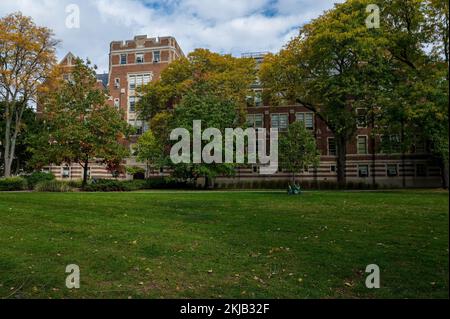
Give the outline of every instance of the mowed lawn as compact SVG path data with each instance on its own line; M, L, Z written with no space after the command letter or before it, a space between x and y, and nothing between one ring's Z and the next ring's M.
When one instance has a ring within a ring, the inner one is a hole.
M0 298L310 298L448 298L448 216L448 192L428 190L379 192L309 192L299 196L288 196L284 193L268 192L153 192L129 193L0 193ZM381 289L365 288L365 267L376 263L381 269ZM65 285L67 264L78 264L81 271L81 289L68 290Z

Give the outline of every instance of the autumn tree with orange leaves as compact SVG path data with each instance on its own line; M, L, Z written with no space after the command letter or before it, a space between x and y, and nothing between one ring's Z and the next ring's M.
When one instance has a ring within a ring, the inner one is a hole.
M42 83L48 80L52 73L56 62L55 47L58 43L50 29L37 26L30 17L24 16L20 13L14 13L0 19L0 101L4 107L1 114L4 124L4 135L2 139L4 168L4 177L11 177L11 169L15 154L17 137L23 129L22 120L25 110L30 107L35 101Z

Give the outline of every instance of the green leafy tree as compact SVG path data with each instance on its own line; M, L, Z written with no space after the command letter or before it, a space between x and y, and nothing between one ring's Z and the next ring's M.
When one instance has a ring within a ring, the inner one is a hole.
M165 160L164 151L164 145L160 143L151 130L149 130L139 137L135 146L135 150L137 158L137 160L146 163L145 177L148 178L150 171L150 167L155 167L157 168L164 167Z
M295 174L300 172L310 166L316 167L319 163L320 159L320 154L317 149L315 139L311 132L306 129L304 123L300 122L295 122L288 126L288 131L280 137L279 146L280 165L283 169L292 173L292 182L295 183Z
M96 159L106 164L109 170L114 171L120 169L122 160L130 154L124 139L130 132L130 128L119 111L107 105L105 92L98 88L95 73L95 68L91 67L90 62L84 63L81 59L77 59L68 81L64 81L54 90L48 94L43 101L43 119L47 125L36 139L37 143L31 147L34 157L35 166L66 163L79 163L83 169L83 186L86 185L90 160Z
M226 128L234 128L237 124L238 111L234 102L230 100L225 100L210 93L203 86L196 89L192 92L186 95L174 111L173 118L171 125L171 129L180 128L184 128L188 130L192 136L194 120L201 120L202 128L218 128L224 136ZM234 172L235 164L225 163L213 163L209 164L203 163L182 163L178 164L171 164L174 169L174 176L185 179L196 180L200 177L205 177L205 187L209 187L212 180L219 175L232 175ZM202 141L202 148L207 142L209 141Z
M325 122L335 135L337 147L337 174L339 183L345 183L346 179L345 172L347 148L348 142L353 139L356 131L356 108L361 107L369 109L372 105L374 99L368 98L380 84L378 80L384 71L382 62L383 58L382 52L378 52L386 39L380 36L380 32L375 29L367 29L365 22L367 16L365 8L374 1L358 0L350 0L335 7L301 28L298 36L291 40L278 55L269 55L261 67L260 78L265 88L264 99L275 105L285 103L300 103L314 111ZM363 82L370 78L372 82Z
M150 83L141 89L141 99L137 106L137 111L140 117L145 120L149 120L157 114L173 107L182 102L183 97L200 86L208 86L208 92L218 97L226 97L226 99L232 101L240 111L241 115L245 112L246 98L251 93L250 86L256 78L256 73L255 62L251 59L247 58L243 59L211 52L205 49L196 49L187 56L173 62L162 72L160 80Z

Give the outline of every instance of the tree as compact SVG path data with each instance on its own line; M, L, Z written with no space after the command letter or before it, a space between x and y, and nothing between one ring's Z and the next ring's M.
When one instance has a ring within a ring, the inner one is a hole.
M345 169L346 165L347 143L354 137L356 130L356 107L369 109L374 101L370 97L381 84L377 81L382 78L383 70L383 55L379 48L386 39L375 29L367 29L365 22L367 16L365 8L374 1L362 0L351 0L341 4L336 4L334 9L328 11L316 19L302 27L298 36L291 40L280 53L268 56L261 67L260 77L265 89L264 98L273 104L288 103L300 103L314 111L328 126L335 135L337 147L337 172L338 182L342 184L346 182ZM374 79L374 81L365 83L368 78Z
M187 56L173 62L162 72L160 80L150 83L141 89L142 96L140 101L137 105L137 111L142 120L149 120L159 113L174 107L181 102L184 96L200 85L204 87L207 85L209 93L219 97L224 97L234 103L239 110L241 115L245 112L246 102L246 98L251 93L250 86L256 78L256 73L255 62L249 58L235 58L230 55L221 55L205 49L196 49Z
M288 126L288 131L280 137L279 147L280 163L282 168L292 173L292 181L295 185L295 174L300 172L311 165L315 167L318 165L320 158L320 154L316 147L316 142L314 137L305 127L304 123L297 121Z
M25 111L36 98L40 85L52 75L53 68L56 62L55 49L57 42L53 37L52 31L44 27L36 26L31 18L24 16L20 13L14 13L0 19L0 99L4 106L2 113L4 121L3 142L4 176L9 177L11 173L11 168L15 155L18 136L23 129L23 116Z
M91 67L89 60L85 63L81 59L77 59L68 81L64 81L54 90L48 93L43 101L43 116L46 126L37 139L42 142L32 146L32 151L37 165L69 163L79 163L83 169L83 187L87 181L90 159L100 159L110 171L117 170L121 165L122 159L129 155L124 139L130 132L130 127L124 119L122 113L106 104L106 92L98 88L95 73L95 68Z
M172 129L179 128L186 128L192 135L193 131L193 120L200 120L203 128L216 128L224 135L226 128L234 128L237 124L238 110L233 101L220 98L208 92L207 88L202 86L196 88L191 92L184 96L182 102L174 109L173 119L170 126ZM174 170L175 177L192 180L196 180L200 177L205 177L205 188L210 186L210 182L218 175L232 175L234 172L235 164L225 163L184 163L174 164L169 161ZM205 144L211 141L202 141L202 150Z
M193 120L201 120L204 127L213 127L223 130L227 128L233 128L245 122L245 113L247 102L247 97L253 93L250 88L256 77L255 62L251 59L234 58L230 55L222 55L203 49L197 49L186 57L173 62L162 72L160 80L148 84L140 90L141 98L137 106L137 111L141 119L148 120L156 138L161 145L166 145L164 153L175 177L194 180L205 176L205 187L218 174L231 175L234 171L234 165L226 164L182 164L172 165L168 158L170 153L171 142L169 136L172 129L182 127L192 131Z
M428 142L430 150L441 165L443 187L448 188L448 116L449 76L448 69L449 65L448 48L449 3L444 0L416 0L408 1L386 2L382 13L385 18L384 28L388 41L385 47L391 58L386 60L389 64L390 82L383 94L379 94L379 104L383 106L380 113L380 134L389 134L396 131L399 136L403 154L408 152L416 146L418 140Z
M149 130L139 137L135 146L136 155L138 160L146 163L145 177L148 178L150 171L150 166L160 167L164 167L164 151L163 144L159 143L152 131Z

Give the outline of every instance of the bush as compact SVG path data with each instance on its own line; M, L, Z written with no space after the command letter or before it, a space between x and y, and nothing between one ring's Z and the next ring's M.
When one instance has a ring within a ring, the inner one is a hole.
M67 181L67 184L72 188L81 188L82 184L83 181L81 180L69 180L71 181Z
M88 192L123 192L140 190L147 189L190 189L194 187L193 184L186 182L181 182L174 179L156 178L155 179L139 180L124 181L116 180L97 180L92 182L87 185L84 190Z
M25 178L28 184L28 188L31 190L40 182L46 181L50 181L55 180L55 176L51 173L39 172L35 172L30 175L25 176Z
M101 180L97 180L87 185L84 190L90 192L116 192L133 191L141 189L145 189L144 188L145 181L141 180L126 181L112 180L108 180L105 179Z
M40 192L69 192L72 190L68 183L60 181L55 180L51 180L49 181L44 181L37 183L35 187L35 191Z
M27 189L27 182L24 178L20 177L12 177L8 178L0 178L0 191L19 191Z

